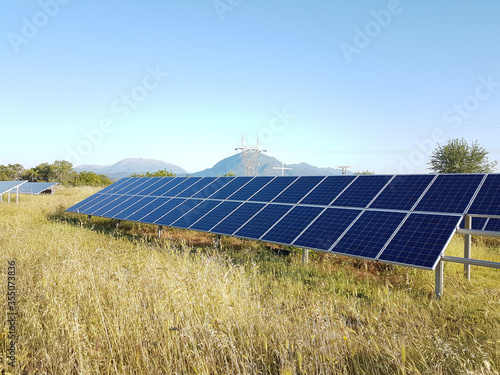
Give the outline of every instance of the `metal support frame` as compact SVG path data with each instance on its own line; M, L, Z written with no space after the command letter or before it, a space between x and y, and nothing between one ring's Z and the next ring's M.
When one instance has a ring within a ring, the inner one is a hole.
M215 244L215 249L219 250L221 246L221 235L219 234L216 235Z
M442 261L465 264L466 265L470 265L486 267L500 269L500 263L498 262L487 261L474 259L467 259L458 257L448 256L442 256Z
M435 289L436 299L440 299L443 294L443 284L444 268L444 264L443 260L440 260L437 265L435 271Z
M471 238L472 238L471 234L465 234L464 243L464 258L466 259L470 259L471 257ZM469 215L465 215L464 222L465 229L472 229L472 219ZM470 264L468 263L464 264L464 274L466 279L470 281Z
M308 262L309 254L309 250L307 249L302 249L302 263L307 264Z
M88 215L88 223L92 222L91 221L92 215Z
M8 193L8 203L10 203L11 199L11 190L9 190Z
M118 229L120 227L121 221L119 218L116 222L116 229Z
M162 225L158 225L158 238L161 238L163 226Z

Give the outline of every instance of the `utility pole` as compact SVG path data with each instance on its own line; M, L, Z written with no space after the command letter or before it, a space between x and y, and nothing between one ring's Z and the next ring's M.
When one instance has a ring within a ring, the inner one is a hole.
M284 171L287 170L292 170L292 168L285 168L285 165L283 161L282 163L282 167L273 167L273 169L278 169L282 171L282 174L280 175L284 176Z
M235 150L241 150L242 155L242 159L245 167L245 176L255 176L256 174L255 167L259 153L268 151L266 150L259 149L259 138L257 138L257 146L246 146L244 143L244 138L242 135L241 143L241 147L236 148Z
M342 175L347 175L347 169L352 167L350 166L339 166L337 167L342 169Z

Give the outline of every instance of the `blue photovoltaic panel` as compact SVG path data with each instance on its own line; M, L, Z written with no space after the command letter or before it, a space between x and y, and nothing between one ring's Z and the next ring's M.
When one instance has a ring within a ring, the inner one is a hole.
M179 205L185 201L185 199L175 198L157 198L159 199L151 204L151 209L141 217L136 219L136 221L153 224L154 223L163 216ZM134 219L128 218L129 221ZM136 214L138 215L140 211Z
M303 247L327 251L335 242L338 238L347 228L361 212L360 210L344 209L328 208L301 234L299 238L294 241L292 245Z
M103 205L98 209L91 212L92 215L97 216L102 216L109 217L108 213L106 212L111 210L115 207L126 201L130 198L130 196L118 195L111 195L114 199Z
M249 198L271 181L275 177L256 177L247 184L227 198L229 200L246 200Z
M209 231L214 233L231 235L250 219L259 211L265 206L265 204L257 203L244 203L235 210L221 222Z
M217 177L203 177L202 179L198 181L182 192L177 195L177 197L190 197L197 193L208 185L215 181Z
M290 203L294 204L297 203L317 185L326 177L322 176L301 176L292 184L284 191L274 199L273 198L273 202L284 203Z
M335 246L330 250L335 252L370 259L374 259L406 216L406 213L373 211L365 211Z
M102 194L103 199L101 199L97 202L92 202L95 204L91 204L85 208L85 213L88 215L93 215L98 211L113 201L118 197L114 195L108 195L104 194L103 196ZM111 207L108 208L111 209Z
M210 196L208 197L211 199L225 199L235 192L243 186L253 179L253 177L237 177L239 178L234 178L227 184L219 190Z
M87 214L87 211L95 205L100 203L102 201L107 197L110 195L104 194L99 194L99 193L94 195L95 199L90 200L86 201L86 203L81 205L78 209L78 212L81 213Z
M199 204L200 204L201 200L186 200L172 209L153 223L161 225L169 226L175 221L185 214L191 210ZM177 198L173 198L172 201L179 199Z
M58 184L59 183L49 182L28 182L19 186L19 188L18 192L21 194L37 195L47 190L51 190L52 188Z
M65 211L76 212L80 213L81 211L80 209L85 206L89 203L99 198L102 194L99 193L92 195L69 208Z
M324 208L319 207L301 206L296 206L285 216L270 230L262 236L262 240L266 241L286 244L290 244L323 210Z
M493 231L500 232L500 219L492 218L490 218L484 229L484 230L489 231ZM473 222L476 219L478 218L473 218Z
M23 180L21 181L0 181L0 194L3 194L9 192L9 191L21 186L27 182L27 180Z
M119 212L112 216L114 219L118 219L123 220L127 218L129 216L140 210L142 208L146 207L152 202L156 200L158 198L152 197L144 197L136 201L130 201L129 203L130 205L123 209Z
M475 198L468 212L468 213L473 214L500 215L500 175L498 174L493 175L489 174L486 178L479 192Z
M136 203L142 199L142 197L134 196L126 196L127 199L123 202L116 205L111 209L105 213L106 218L107 217L114 218L114 216L118 214L122 211Z
M214 182L202 189L197 193L192 197L194 198L207 198L214 193L230 182L235 177L218 177Z
M470 229L477 230L483 230L485 223L486 225L487 218L477 217L473 217L471 218L472 222L472 228ZM463 219L460 223L460 228L465 228L465 219Z
M410 210L414 205L433 179L435 175L397 175L382 192L369 207L372 208L401 210Z
M206 215L189 227L189 229L204 231L208 231L215 226L222 220L239 206L242 204L239 202L235 202L227 201L222 203L216 207Z
M137 185L131 189L127 189L127 191L125 194L132 195L145 195L140 193L155 182L157 181L157 178L145 178L143 182L143 183ZM119 194L124 194L123 192L120 191Z
M102 194L107 193L112 193L120 189L133 182L132 178L126 177L128 178L123 178L116 182L106 187L99 192L100 193Z
M166 177L165 179L165 183L160 186L155 190L148 194L148 196L161 196L178 185L184 181L185 181L185 178L179 177Z
M155 177L150 180L147 186L144 187L144 189L140 191L137 195L144 196L150 195L157 190L164 186L173 181L174 177Z
M216 201L206 200L201 203L197 206L195 211L191 211L187 213L171 224L172 227L188 228L194 223L205 215L222 202Z
M361 175L336 199L331 204L332 206L353 207L358 207L362 208L366 207L386 184L388 183L392 176L374 175Z
M439 175L425 194L415 209L415 211L439 212L448 213L464 213L471 199L484 176L475 174L466 175L454 174Z
M457 216L412 213L399 230L378 259L382 261L393 262L405 265L419 267L429 269L434 269L449 240L453 235L461 217Z
M355 176L328 176L316 187L305 198L298 203L302 204L327 205L339 194L357 177Z
M185 178L184 181L179 184L168 191L162 194L162 196L174 197L175 196L194 184L199 180L202 178L200 177L192 177L190 178Z
M247 200L252 201L269 202L273 200L276 196L282 192L292 183L298 178L296 177L282 177L274 179L258 192Z
M125 186L121 188L117 188L117 189L110 192L110 193L115 194L128 194L138 186L139 186L145 183L150 178L138 178L134 180L132 180L132 183L128 184Z
M274 205L270 204L264 208L248 222L233 235L240 237L244 237L256 239L259 239L263 234L293 207L289 205Z

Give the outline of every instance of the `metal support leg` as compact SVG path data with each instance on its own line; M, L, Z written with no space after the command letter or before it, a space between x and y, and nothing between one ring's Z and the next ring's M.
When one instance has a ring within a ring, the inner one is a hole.
M118 219L116 222L116 228L117 230L120 226L121 222L122 221Z
M16 190L16 204L18 204L19 198L18 200L19 196L19 187L17 187Z
M163 228L160 224L158 227L158 238L161 238L162 232L162 228Z
M9 189L8 196L8 203L10 203L11 199L10 201L11 195L11 193Z
M440 299L443 294L443 285L444 267L444 263L441 259L436 267L435 274L435 287L436 299Z
M221 235L217 234L216 237L215 243L215 247L218 251L220 249L221 243Z
M92 215L88 215L88 223L92 222L91 221Z
M308 256L309 250L305 249L303 249L302 252L302 263L307 264L308 262Z
M471 237L473 237L469 234L465 234L464 239L464 258L469 259L471 258ZM466 215L464 219L465 221L465 229L472 229L472 217ZM470 264L464 264L464 274L466 279L470 281Z

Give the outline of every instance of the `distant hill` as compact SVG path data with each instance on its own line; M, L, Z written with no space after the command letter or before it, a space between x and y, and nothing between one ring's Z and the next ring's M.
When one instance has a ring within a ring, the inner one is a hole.
M222 160L217 163L211 168L191 174L194 176L219 176L224 175L231 171L235 173L238 176L246 175L241 153L238 153ZM341 175L342 171L341 169L315 167L306 163L302 163L298 164L286 164L285 168L291 168L291 170L285 170L285 175L292 176L326 175ZM274 176L281 175L282 171L274 168L281 168L282 164L280 161L273 157L268 156L264 154L258 154L256 169L258 176ZM353 174L352 172L348 171L348 174Z
M138 158L126 158L112 165L107 166L95 165L82 165L74 168L74 170L78 172L85 171L93 172L99 174L104 174L111 178L116 178L116 179L125 177L135 173L140 174L148 172L154 172L165 169L179 175L185 175L188 173L184 169L176 165L164 162L159 160Z

